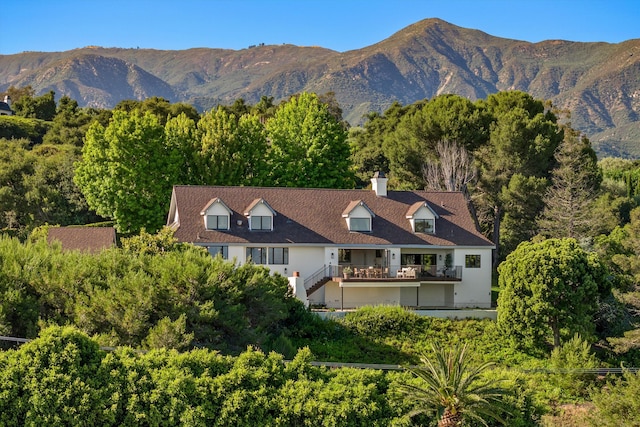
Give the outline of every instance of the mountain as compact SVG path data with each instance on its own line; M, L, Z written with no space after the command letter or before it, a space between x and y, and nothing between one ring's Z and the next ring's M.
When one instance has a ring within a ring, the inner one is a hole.
M371 46L342 53L319 47L302 47L291 45L259 45L240 50L198 48L178 51L89 47L63 52L28 52L12 55L0 55L0 92L11 86L31 85L39 94L53 89L59 97L65 93L83 105L110 108L123 99L143 99L150 96L161 96L173 102L187 102L204 111L220 103L228 104L241 97L254 104L264 95L280 100L299 91L334 92L347 120L355 126L370 111L383 112L395 99L405 105L444 93L454 93L476 100L501 90L522 90L537 98L551 100L556 107L571 111L572 126L586 133L601 156L640 157L640 38L616 44L602 43L585 43L556 40L533 43L495 37L478 30L461 28L438 19L427 19L414 24Z

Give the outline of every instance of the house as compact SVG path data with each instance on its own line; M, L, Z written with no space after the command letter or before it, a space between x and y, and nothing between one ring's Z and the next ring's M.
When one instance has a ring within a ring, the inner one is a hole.
M116 233L114 227L52 227L48 229L47 240L50 245L55 241L60 242L63 250L77 250L90 253L97 253L104 249L112 247L116 245Z
M5 94L4 101L5 102L0 102L0 115L14 115L14 113L12 109L11 108L11 101L9 96Z
M311 303L333 308L343 309L375 304L389 304L425 308L491 307L491 262L494 245L478 231L475 219L464 195L458 192L387 191L387 178L378 172L372 180L372 190L350 190L213 186L174 186L167 223L175 232L175 237L180 241L206 247L211 255L220 255L239 264L250 262L267 266L271 271L289 277L297 295Z

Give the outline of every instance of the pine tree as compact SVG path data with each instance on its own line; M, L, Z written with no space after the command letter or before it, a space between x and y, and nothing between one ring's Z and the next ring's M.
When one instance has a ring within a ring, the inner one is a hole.
M565 237L579 239L589 236L595 220L590 207L599 189L601 176L597 163L597 157L588 140L585 136L581 136L579 132L567 127L564 131L564 138L555 155L557 166L552 172L552 181L544 199L545 207L537 222L541 233L547 237L560 238Z

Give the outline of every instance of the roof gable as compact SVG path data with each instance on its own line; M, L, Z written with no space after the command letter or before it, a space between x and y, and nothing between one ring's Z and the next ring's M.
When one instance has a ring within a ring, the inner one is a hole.
M203 209L200 214L203 215L207 214L210 208L217 204L222 207L226 210L228 214L232 214L233 213L231 210L220 198L216 197L209 201Z
M275 210L262 198L258 198L254 200L249 204L249 205L244 211L244 216L248 216L252 215L252 212L262 205L263 206L267 208L271 213L274 217L275 216L277 215Z
M426 201L421 201L413 204L409 209L406 214L406 219L412 219L420 214L421 210L428 210L435 219L439 219L438 215L431 207Z
M373 211L366 205L366 203L361 200L357 200L355 201L351 201L347 207L342 213L342 217L346 218L347 217L351 216L351 214L355 211L360 210L357 208L362 207L372 218L376 216L375 215Z

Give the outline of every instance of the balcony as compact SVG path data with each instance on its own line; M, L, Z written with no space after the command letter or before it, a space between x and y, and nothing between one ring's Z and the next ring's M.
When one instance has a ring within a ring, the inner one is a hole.
M359 283L394 284L394 286L399 286L403 283L438 282L445 282L450 283L462 280L462 267L460 266L438 270L433 266L428 270L418 265L406 265L402 266L398 269L392 270L386 267L372 266L359 266L351 265L349 266L339 266L338 271L339 275L334 276L333 280L342 284L347 283L355 285Z

